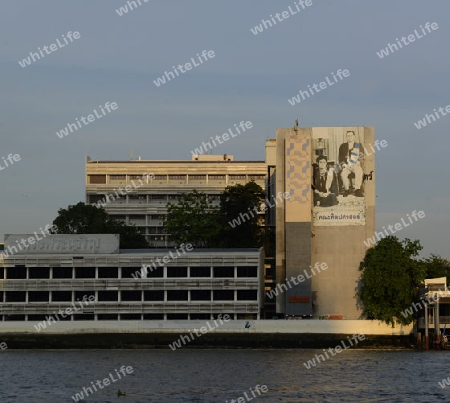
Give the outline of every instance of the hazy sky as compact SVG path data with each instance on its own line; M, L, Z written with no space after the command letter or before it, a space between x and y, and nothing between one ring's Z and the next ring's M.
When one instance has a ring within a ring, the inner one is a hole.
M435 109L450 105L448 48L450 3L446 0L421 1L417 0L312 0L312 5L256 35L249 29L290 8L296 13L296 1L240 0L151 0L121 16L115 10L127 3L123 0L20 0L2 0L0 16L0 169L0 240L7 233L31 233L52 222L59 208L84 200L85 158L127 160L132 149L144 159L190 159L190 151L212 136L221 134L242 120L253 122L252 129L216 148L214 152L232 154L239 160L263 160L265 139L274 138L277 127L292 127L298 115L302 126L375 126L375 138L389 142L376 156L377 204L377 228L396 223L414 210L423 210L427 216L398 233L399 238L420 239L427 253L434 252L448 258L448 235L450 226L448 161L450 116L444 116L419 130L413 124ZM290 98L339 69L349 69L350 76L295 106L288 104ZM204 50L213 50L216 56L158 88L152 81L179 64L184 64ZM55 133L107 102L117 102L118 109L61 139ZM23 68L18 63L40 48L54 44L70 31L80 33L80 37ZM381 59L376 53L403 36L414 34L415 29L420 38ZM21 160L6 168L2 160L10 154L20 154ZM439 25L424 37L421 27L428 22Z

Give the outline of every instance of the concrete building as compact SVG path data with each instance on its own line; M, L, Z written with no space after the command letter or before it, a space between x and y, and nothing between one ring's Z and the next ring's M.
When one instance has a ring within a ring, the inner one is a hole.
M163 223L164 217L167 213L167 204L177 202L181 194L191 192L195 189L208 195L218 203L220 194L228 186L239 184L245 184L253 180L264 189L266 187L267 167L265 161L234 161L233 156L226 155L193 155L191 161L165 160L98 161L87 158L86 165L86 203L104 205L105 210L113 217L137 226L141 233L145 235L150 247L165 247L170 246L163 230Z
M290 199L276 206L276 275L279 291L276 301L276 312L288 316L299 317L359 319L361 310L355 297L359 284L360 273L358 269L367 249L363 241L373 236L375 231L375 215L374 140L374 127L325 127L303 128L295 127L277 130L276 139L266 143L266 158L270 173L268 181L271 192L287 192L291 195ZM327 265L327 269L312 270L317 263ZM289 286L281 287L286 284L289 280Z
M214 319L220 314L229 314L232 319L259 319L263 304L263 273L264 255L262 249L192 250L188 245L171 250L119 250L118 235L90 235L48 235L24 247L16 253L12 248L24 240L32 239L34 235L5 235L5 252L9 255L0 254L0 321L41 321L50 315L54 316L61 309L76 307L84 300L91 298L93 302L63 320L99 320L193 320Z

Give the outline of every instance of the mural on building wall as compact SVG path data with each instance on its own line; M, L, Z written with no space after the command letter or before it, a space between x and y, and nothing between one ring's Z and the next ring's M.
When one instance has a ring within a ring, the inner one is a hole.
M364 162L364 127L344 127L322 128L312 128L312 181L314 226L365 225Z

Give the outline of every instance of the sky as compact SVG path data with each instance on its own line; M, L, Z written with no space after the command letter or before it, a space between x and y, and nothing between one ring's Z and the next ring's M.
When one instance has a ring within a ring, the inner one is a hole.
M388 146L376 152L377 229L399 222L413 211L424 211L425 217L399 232L398 238L420 239L425 254L436 253L447 258L450 221L447 155L449 148L448 130L450 117L439 114L440 118L418 129L414 123L450 104L448 72L450 65L448 49L450 5L449 1L389 0L312 0L304 8L294 0L228 0L224 2L205 0L140 0L141 4L120 16L116 10L128 4L125 0L79 0L70 2L58 0L2 0L0 18L0 238L9 233L31 233L52 222L60 209L85 200L85 155L101 160L129 160L131 151L145 159L190 159L192 150L211 137L222 134L243 120L252 122L253 128L217 147L215 153L233 155L236 160L265 160L265 140L275 137L277 127L292 127L298 115L302 127L325 126L375 126L375 139L387 140ZM293 107L287 100L340 69L350 70L347 78ZM153 81L174 67L189 62L204 50L213 51L215 56L158 87ZM116 102L118 108L60 139L56 133L75 121L100 109L107 102ZM380 58L378 52L410 34L417 39ZM45 56L23 67L18 63L40 47ZM271 16L279 20L255 35L251 30ZM57 37L62 45L46 55L42 47L57 43ZM8 154L19 154L20 160L4 165ZM68 31L80 33L78 39L69 40ZM438 28L425 30L426 22L436 23ZM274 17L293 9L288 18Z

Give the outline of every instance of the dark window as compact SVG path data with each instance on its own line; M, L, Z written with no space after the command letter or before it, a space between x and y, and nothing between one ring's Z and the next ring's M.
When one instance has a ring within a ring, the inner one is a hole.
M140 278L141 268L142 267L122 267L121 272L122 272L121 276L123 277L121 278L133 278L132 274L133 274L139 278Z
M167 276L168 278L187 277L187 267L167 267Z
M144 320L164 320L164 314L144 314L143 317Z
M191 300L194 301L210 301L211 299L211 291L209 290L192 290L191 293Z
M211 316L210 314L200 313L192 314L191 312L190 316L190 320L208 320L212 317Z
M26 267L24 266L18 266L11 268L7 268L7 278L10 279L26 279Z
M234 278L234 267L214 267L214 277L217 278Z
M75 278L80 279L78 278L84 279L91 278L95 278L95 268L93 267L76 267L75 270Z
M234 291L232 290L214 290L213 293L213 300L216 301L222 300L229 301L231 300L232 302L234 299Z
M74 314L73 317L75 321L82 321L87 320L91 321L95 320L94 314Z
M102 301L117 302L118 300L118 291L98 291L98 301Z
M1 267L0 270L0 279L4 279L4 271L5 271L3 267Z
M47 267L31 267L33 268L29 268L29 278L32 279L49 279L49 268Z
M49 302L49 291L29 291L28 294L28 302Z
M48 315L31 314L33 315L28 315L28 321L42 321L46 320L46 316ZM63 320L62 316L59 316L61 320L62 318ZM68 317L71 318L65 314L66 318Z
M239 267L238 265L237 270L237 277L257 277L257 267L255 266L249 266Z
M98 278L112 278L117 279L118 277L118 268L116 267L99 267L98 270Z
M162 290L158 290L154 291L144 291L144 301L164 301L164 291Z
M132 314L120 314L120 320L141 320L141 314L139 313L136 313Z
M110 180L124 180L126 179L126 175L118 174L114 175L110 175Z
M211 268L209 267L191 267L190 270L190 277L198 278L199 277L203 277L210 278L211 276Z
M187 301L188 299L188 291L186 290L168 290L167 293L167 301Z
M147 278L161 278L164 276L164 272L163 267L159 267L155 264L156 266L156 270L152 264L149 268L147 265L146 269L147 267Z
M167 319L170 320L188 320L188 314L178 314L174 313L176 314L167 314Z
M238 290L237 293L237 300L257 300L257 290Z
M55 302L71 302L72 300L72 292L70 291L53 291L52 294L52 301Z
M26 292L24 291L6 291L5 302L25 302L26 298Z
M5 321L25 321L25 315L4 315Z
M84 298L84 302L83 305L87 304L86 303L86 302L90 303L89 297L91 297L91 300L93 300L95 296L95 291L75 291L75 301L78 301L83 302L83 298Z
M121 291L121 300L124 301L141 301L142 295L141 296L142 292L140 291Z
M206 180L206 175L189 175L189 180Z
M118 314L98 314L98 320L112 320L117 321L118 319Z
M53 270L53 278L56 279L71 279L72 277L72 270L74 270L70 267L54 267Z

